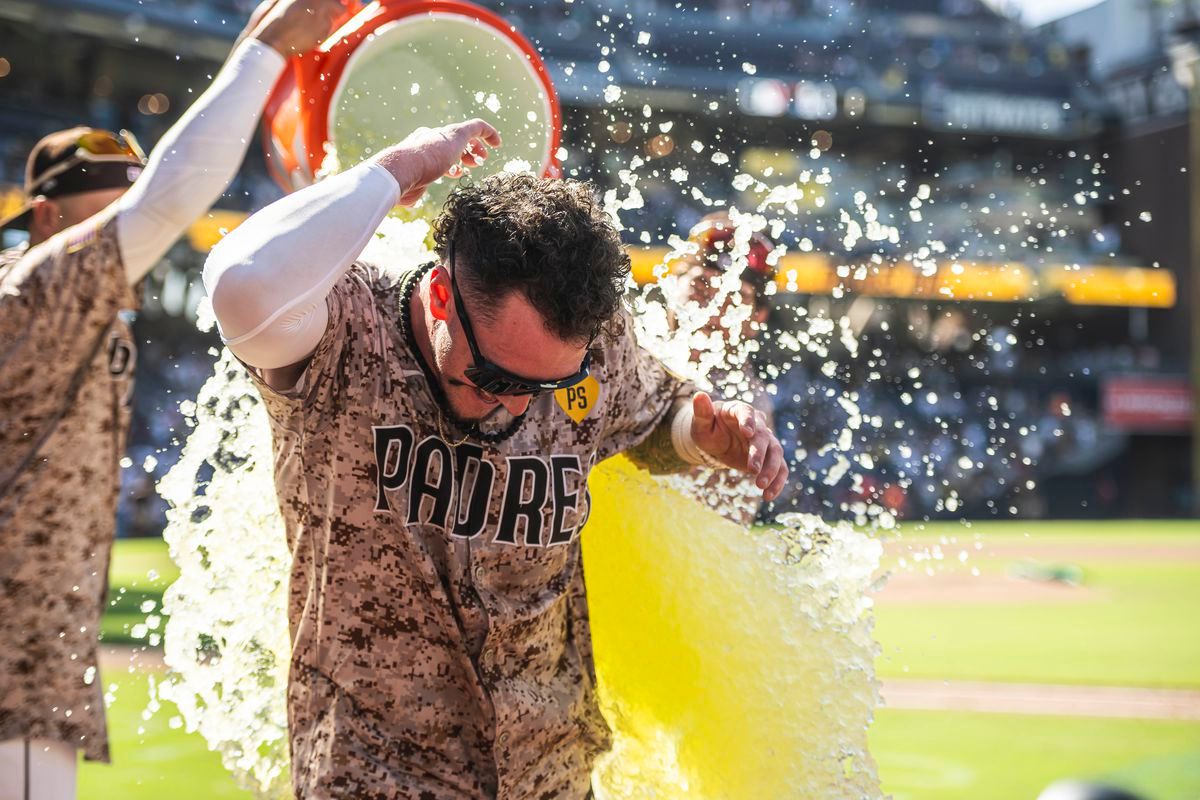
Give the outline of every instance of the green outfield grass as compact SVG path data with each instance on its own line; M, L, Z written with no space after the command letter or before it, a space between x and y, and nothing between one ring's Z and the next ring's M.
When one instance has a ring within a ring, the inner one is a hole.
M1135 537L1139 540L1171 540L1178 536L1193 537L1200 535L1200 522L1187 519L1167 520L1020 520L905 522L897 529L904 538L955 536L961 539L971 537L977 533L989 537L998 537L1012 539L1034 537L1039 540L1077 541L1081 537L1116 534Z
M218 755L209 751L199 734L188 734L180 727L172 727L172 718L178 716L173 704L163 703L159 711L146 719L142 718L149 702L149 683L146 673L118 673L114 675L102 672L101 677L106 687L116 683L115 700L107 711L113 764L106 765L83 762L80 771L78 797L83 798L108 798L124 800L227 800L253 797L250 793L239 790L222 766Z
M1044 566L1072 566L1081 569L1082 585L1079 591L1064 590L1062 602L1021 601L889 604L882 600L876 612L876 634L884 649L876 666L881 676L1116 685L1200 687L1200 636L1196 635L1196 615L1200 610L1200 561L1161 556L1123 559L1111 552L1088 556L1089 549L1122 547L1133 542L1142 552L1181 545L1200 545L1200 524L1193 522L1040 523L940 524L907 529L901 540L903 550L940 545L945 558L932 563L936 573L966 575L975 567L983 579L1008 576L1024 560L999 549L1027 543L1052 546L1064 552L1049 559L1037 559ZM899 572L898 559L890 554L886 566ZM963 549L969 554L965 563L957 559ZM921 572L930 562L922 561L914 567ZM909 571L914 570L912 555L907 553ZM984 548L975 550L976 535Z
M877 761L885 790L899 800L1031 800L1051 781L1065 777L1100 778L1142 792L1150 800L1194 800L1200 796L1200 724L1190 723L935 712L899 711L881 708L871 734L871 749ZM141 674L101 677L117 684L116 700L109 712L114 765L83 764L80 775L80 797L117 798L124 800L187 800L248 798L252 795L238 789L200 737L170 726L176 710L168 703L147 721L141 716L148 699L147 679Z
M1052 603L880 603L876 633L883 649L878 668L882 676L1200 687L1200 637L1195 636L1195 617L1200 608L1200 564L1181 559L1056 558L1081 568L1086 599ZM870 735L885 790L899 800L1031 800L1052 780L1068 777L1105 779L1144 793L1151 800L1195 800L1200 797L1200 723L912 711L883 708ZM130 800L249 797L237 789L199 737L170 726L176 711L168 704L148 720L142 718L148 695L145 674L101 674L104 684L117 683L116 700L109 713L115 765L83 765L80 797L118 797ZM1020 559L988 550L988 546L1028 541L1076 549L1134 542L1146 547L1200 542L1200 526L1194 523L1004 523L913 526L905 529L901 547L921 549L940 542L945 558L938 571L979 569L983 579L1006 575ZM110 600L115 601L103 625L107 643L127 641L130 628L145 619L139 605L147 600L161 601L161 593L176 573L161 542L120 541L113 554ZM893 546L886 566L898 568ZM963 548L970 552L965 565L956 560ZM973 550L977 534L985 548Z
M1200 724L1179 722L889 710L883 708L872 728L870 740L885 790L896 800L1032 800L1052 781L1067 778L1101 780L1138 792L1152 800L1194 800L1200 796Z
M156 610L161 608L163 592L178 575L178 569L169 556L165 543L159 539L132 539L116 541L110 565L109 588L106 612L101 624L101 638L107 644L145 644L144 640L135 640L130 636L133 626L144 622L147 615L140 610L144 603L153 602Z

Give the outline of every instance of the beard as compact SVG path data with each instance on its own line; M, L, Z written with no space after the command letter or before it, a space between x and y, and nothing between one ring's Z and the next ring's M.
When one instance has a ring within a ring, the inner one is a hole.
M453 374L448 365L451 361L449 338L444 336L435 336L431 343L435 368L433 377L440 394L441 412L448 421L464 432L473 430L491 433L502 430L514 422L514 418L502 404L497 404L482 412L466 410L480 407L478 402L472 403L468 400L475 397L475 389L463 383L463 378L452 383L446 378L447 374Z
M512 422L514 418L505 408L502 404L498 404L482 414L471 414L460 411L455 401L458 393L473 392L473 390L457 387L459 391L455 391L455 387L442 383L442 389L443 395L446 399L446 406L442 410L446 417L457 427L461 430L465 430L473 426L481 430L488 431L504 428Z

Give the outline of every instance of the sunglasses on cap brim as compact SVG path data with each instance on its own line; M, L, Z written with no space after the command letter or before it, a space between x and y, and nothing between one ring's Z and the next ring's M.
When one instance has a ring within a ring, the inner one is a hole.
M465 377L479 390L487 394L499 396L527 395L534 396L574 386L588 377L590 361L592 340L588 341L588 348L578 372L570 376L554 380L535 380L516 375L506 370L483 356L478 346L455 276L454 242L452 237L449 245L448 256L450 281L458 317L472 355L473 364L464 370Z
M47 182L82 163L125 162L129 163L146 164L146 155L132 133L123 129L116 136L106 131L90 131L82 135L75 143L75 151L71 156L35 177L30 188L30 195L36 195Z

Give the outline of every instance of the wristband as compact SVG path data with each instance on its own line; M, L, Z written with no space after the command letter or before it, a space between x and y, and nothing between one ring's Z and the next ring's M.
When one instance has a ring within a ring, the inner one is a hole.
M671 425L671 438L672 444L678 455L689 464L715 469L725 469L726 465L700 447L695 441L692 435L692 426L694 414L690 401L680 408L673 418Z

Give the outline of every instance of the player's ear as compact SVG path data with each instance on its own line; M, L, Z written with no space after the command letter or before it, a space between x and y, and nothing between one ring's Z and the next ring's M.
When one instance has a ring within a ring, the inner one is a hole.
M448 272L439 267L432 271L430 277L430 295L429 299L430 311L433 317L444 322L448 319L451 292L450 290Z
M57 202L39 195L32 201L29 222L31 242L40 242L50 238L62 229L62 212Z

